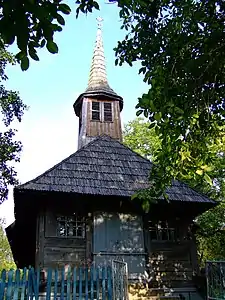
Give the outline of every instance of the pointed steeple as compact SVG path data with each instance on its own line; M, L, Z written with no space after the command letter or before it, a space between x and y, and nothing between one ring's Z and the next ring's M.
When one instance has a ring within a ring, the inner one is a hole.
M104 20L100 17L97 18L98 24L97 35L96 40L93 57L92 60L91 68L89 76L88 86L87 90L99 87L105 87L106 89L109 88L108 82L107 80L106 65L105 60L103 43L102 36L102 23L100 23Z
M97 99L101 99L102 98L117 101L119 101L120 105L120 111L123 107L123 99L113 91L113 89L109 86L107 78L106 65L104 53L103 41L102 36L102 23L103 19L100 17L97 18L98 25L97 34L93 56L91 66L89 77L88 86L84 93L80 95L74 104L74 109L77 116L79 116L82 103L82 99L85 97L89 97Z

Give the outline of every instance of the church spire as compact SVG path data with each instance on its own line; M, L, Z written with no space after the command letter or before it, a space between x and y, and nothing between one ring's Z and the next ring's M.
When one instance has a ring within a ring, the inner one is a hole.
M79 125L78 148L82 147L98 136L104 134L109 136L117 140L121 141L122 137L121 120L120 113L123 107L123 101L122 97L116 94L108 84L104 51L102 35L102 23L103 19L99 17L97 20L98 23L97 34L91 66L87 89L77 99L74 104L75 115L79 117Z
M92 89L101 86L106 86L108 89L109 87L107 79L106 66L105 60L103 43L102 36L102 24L103 18L99 17L97 19L98 25L96 41L92 61L91 68L89 76L88 87L87 89Z
M96 17L98 29L97 30L97 34L94 51L91 66L89 77L88 86L85 92L86 93L92 92L105 93L114 98L121 98L121 97L117 95L109 85L108 82L107 77L106 64L105 60L103 43L102 32L102 26L103 18L99 17L97 19Z
M105 99L109 99L115 101L119 101L121 111L123 107L123 100L120 96L115 93L113 89L109 86L107 78L106 66L104 52L102 33L102 23L103 19L99 16L97 19L98 24L97 35L94 50L89 77L88 85L84 93L82 93L74 103L74 108L75 112L78 117L80 116L80 111L82 104L83 98L86 97L98 98L99 99L103 97Z

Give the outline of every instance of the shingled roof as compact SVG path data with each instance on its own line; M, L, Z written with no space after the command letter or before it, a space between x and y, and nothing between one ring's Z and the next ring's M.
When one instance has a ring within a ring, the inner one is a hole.
M146 188L148 185L148 178L152 163L119 142L105 135L100 136L41 175L34 179L24 184L20 185L14 189L19 190L50 191L84 194L92 195L130 196L136 191L141 188ZM198 193L180 181L175 181L172 186L167 191L170 200L179 201L214 203L214 201Z

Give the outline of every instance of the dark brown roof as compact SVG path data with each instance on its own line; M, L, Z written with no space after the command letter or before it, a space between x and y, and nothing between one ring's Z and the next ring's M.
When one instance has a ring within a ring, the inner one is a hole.
M148 178L149 172L152 166L151 162L137 154L119 142L105 135L98 137L94 140L38 177L24 184L18 186L14 189L21 190L50 191L61 192L96 195L126 196L130 196L138 189L148 187ZM170 200L186 201L191 202L200 202L215 203L211 199L198 193L180 181L175 181L172 186L167 191Z

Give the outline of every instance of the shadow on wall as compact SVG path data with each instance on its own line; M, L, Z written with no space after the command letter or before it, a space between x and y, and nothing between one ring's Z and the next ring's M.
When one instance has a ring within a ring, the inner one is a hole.
M137 215L118 213L97 213L94 215L93 238L93 259L96 265L109 264L113 260L117 260L126 262L128 266L129 276L131 278L137 278L144 273L146 266L146 254L144 244L144 239L142 217Z

